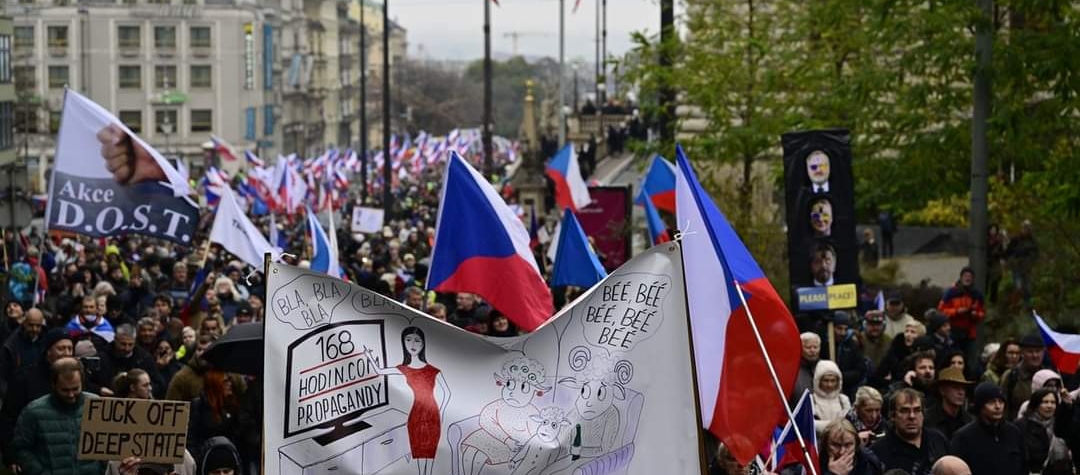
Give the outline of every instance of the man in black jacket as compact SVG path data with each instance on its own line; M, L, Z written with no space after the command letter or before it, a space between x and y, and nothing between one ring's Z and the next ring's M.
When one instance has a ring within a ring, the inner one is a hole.
M138 368L146 371L151 380L151 384L155 391L166 386L167 382L162 379L158 371L154 357L136 343L136 332L133 326L129 324L121 324L116 330L114 341L109 343L107 351L101 357L101 369L104 381L111 386L111 382L118 374Z
M974 383L965 379L961 369L954 367L948 367L941 372L938 378L936 390L940 396L940 403L927 409L925 421L926 426L939 430L948 438L952 438L955 432L973 420L967 409L967 390Z
M73 343L71 338L65 330L57 328L49 331L44 338L44 356L34 365L23 369L16 373L11 382L0 407L0 449L4 449L4 461L8 464L15 462L10 457L10 451L6 450L12 439L17 419L25 406L35 399L50 393L52 386L51 364L62 358L70 358L73 354Z
M884 465L885 470L900 469L912 475L930 475L932 466L936 460L948 453L948 440L939 432L932 429L924 428L924 408L922 394L910 388L903 388L894 392L889 399L890 414L893 430L872 444L871 449Z
M18 329L4 341L0 349L0 397L6 394L7 386L17 372L24 368L34 365L41 357L44 352L44 341L43 337L44 319L43 313L38 308L33 308L26 312Z
M973 473L981 475L1013 475L1027 473L1025 447L1020 430L1005 420L1006 395L999 386L984 381L977 386L974 395L974 406L978 414L977 419L965 426L956 433L951 442L950 454L960 457L971 467Z

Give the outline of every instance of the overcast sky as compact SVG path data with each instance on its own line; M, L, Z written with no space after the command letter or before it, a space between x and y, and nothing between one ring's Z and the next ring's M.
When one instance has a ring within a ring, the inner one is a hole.
M477 59L483 57L483 0L390 0L390 16L408 29L409 55L445 59ZM497 53L512 53L512 38L504 37L505 33L518 32L518 54L558 57L558 0L499 0L501 7L492 6L492 50ZM630 32L643 30L656 34L659 29L659 0L607 0L608 51L619 56L631 47ZM566 58L568 62L578 56L590 62L595 58L596 0L582 0L577 13L571 13L575 0L564 0L566 4Z

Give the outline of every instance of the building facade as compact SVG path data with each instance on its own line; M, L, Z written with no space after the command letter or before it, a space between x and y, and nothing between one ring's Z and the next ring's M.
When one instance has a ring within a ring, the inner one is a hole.
M32 192L44 192L61 117L64 88L79 91L105 107L159 151L184 161L194 177L212 163L231 171L244 167L244 160L222 161L209 151L211 133L231 144L237 153L249 149L272 163L278 154L314 155L327 147L356 147L359 141L360 53L361 32L367 30L369 144L380 144L382 37L381 4L343 0L0 0L13 20L6 51L2 40L4 28L0 23L0 67L6 54L11 72L6 83L0 71L0 125L5 118L15 124L14 140L25 163L25 180ZM391 61L404 58L407 46L404 29L392 24ZM13 95L13 119L3 108L5 90ZM0 136L0 167L5 163L4 137Z
M44 190L44 172L54 151L65 87L81 92L114 113L125 124L164 154L181 158L195 175L208 165L210 134L217 135L239 149L271 145L275 131L272 106L273 71L261 67L264 48L273 48L273 31L267 29L265 10L254 0L103 0L79 2L18 0L7 4L7 12L14 18L14 71L18 92L19 132L27 135L25 152L35 174L30 177L37 190ZM240 163L224 163L228 169L239 167Z

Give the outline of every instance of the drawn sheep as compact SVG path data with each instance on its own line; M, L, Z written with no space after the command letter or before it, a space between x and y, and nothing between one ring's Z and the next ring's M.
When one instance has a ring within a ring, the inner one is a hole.
M578 396L574 404L579 417L581 428L581 457L586 458L596 457L611 451L617 449L620 414L614 403L615 399L622 400L626 397L625 386L633 377L633 366L629 361L620 359L605 352L594 355L587 347L577 346L570 351L568 362L575 375L571 377L560 379L559 384L578 390Z
M538 424L535 434L526 442L524 446L514 457L511 462L512 475L538 475L545 469L561 457L569 454L568 448L570 444L570 431L564 429L571 425L564 410L558 407L552 406L540 410L539 414L529 417L532 421Z
M462 474L478 475L486 465L499 465L508 463L535 431L535 422L531 419L540 412L533 403L534 399L540 397L551 388L545 384L546 370L540 362L526 357L517 357L504 362L499 373L494 374L495 384L501 388L501 398L484 406L479 416L480 428L468 435L462 442Z

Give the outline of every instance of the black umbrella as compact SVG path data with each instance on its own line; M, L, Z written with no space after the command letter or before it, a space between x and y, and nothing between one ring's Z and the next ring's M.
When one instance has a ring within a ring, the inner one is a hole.
M263 376L263 358L264 354L263 343L264 326L262 322L255 322L233 325L224 336L214 342L203 355L204 359L217 369L227 372L255 376Z

